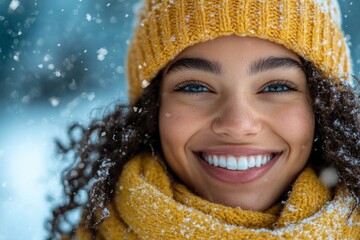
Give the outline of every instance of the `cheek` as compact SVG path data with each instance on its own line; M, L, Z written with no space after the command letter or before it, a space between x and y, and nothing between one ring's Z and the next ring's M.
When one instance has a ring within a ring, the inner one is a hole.
M166 102L160 106L159 117L159 127L161 143L165 157L169 160L179 158L179 155L182 155L184 151L186 143L191 135L191 124L192 119L190 117L191 115L187 114L182 107L175 104L171 102Z
M184 145L191 137L202 124L204 124L203 120L204 118L204 113L200 111L194 106L177 102L176 100L172 100L168 98L164 100L160 107L159 114L159 123L160 137L162 142L164 142L164 145L170 143L176 144L180 144Z
M169 107L168 108L166 104L164 107L160 107L159 116L159 123L160 137L161 141L168 144L172 144L173 142L177 143L175 142L181 143L182 139L186 136L186 128L183 127L187 125L188 119L187 121L186 115L181 114L181 111L177 110L173 110L174 108Z
M176 136L179 134L174 127L174 125L178 125L179 117L177 114L172 112L165 109L160 108L159 115L159 124L160 138L162 142L168 142L175 138L170 136Z
M171 168L177 172L176 170L179 166L176 156L179 151L179 150L175 149L181 145L181 140L179 140L178 134L179 134L174 127L175 121L177 118L172 112L168 111L162 107L160 107L159 116L159 126L160 140L162 148L163 153L167 163L171 166Z
M296 148L304 149L305 147L309 151L311 150L314 134L314 127L315 123L313 111L308 103L303 103L292 106L279 110L276 115L277 128L279 132L281 132L282 137L286 140L291 147Z
M190 166L191 164L188 160L188 156L190 152L187 152L187 146L191 138L196 131L194 128L194 114L191 114L191 108L183 107L168 101L168 102L160 106L159 115L159 125L160 139L163 153L166 160L172 170L182 179L190 179L191 174L190 173L192 168Z

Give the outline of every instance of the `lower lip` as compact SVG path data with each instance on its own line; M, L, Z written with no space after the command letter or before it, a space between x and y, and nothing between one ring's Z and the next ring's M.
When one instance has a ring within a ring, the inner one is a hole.
M260 178L266 174L272 167L279 158L281 154L278 154L270 161L266 164L260 167L257 167L246 170L230 170L218 167L213 166L207 163L198 156L196 156L202 168L212 177L221 181L229 183L238 184L243 184L251 182L256 180Z

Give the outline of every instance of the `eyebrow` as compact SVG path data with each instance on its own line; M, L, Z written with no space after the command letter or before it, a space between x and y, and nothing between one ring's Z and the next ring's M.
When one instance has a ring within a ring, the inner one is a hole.
M258 73L268 71L279 68L286 69L293 69L304 70L303 65L294 59L293 58L285 57L271 57L267 58L258 60L251 64L250 68L249 69L249 75L254 75Z
M222 74L222 68L220 64L214 61L212 61L202 58L197 57L193 58L191 56L186 58L182 58L176 61L170 65L166 71L166 74L182 70L197 70L209 72L218 75ZM260 59L252 63L249 68L249 75L255 75L261 72L269 71L280 68L285 69L297 69L302 71L304 70L303 65L294 59L289 57L269 57L264 59Z
M171 72L173 72L181 70L199 70L209 72L218 75L220 75L222 71L221 66L219 63L202 58L197 58L199 57L193 58L190 57L186 58L182 58L171 64L168 68L166 72L167 75Z

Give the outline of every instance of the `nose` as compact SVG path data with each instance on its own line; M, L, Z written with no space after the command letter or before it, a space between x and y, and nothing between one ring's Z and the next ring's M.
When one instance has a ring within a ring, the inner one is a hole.
M218 108L217 114L216 114L212 123L212 131L215 133L224 137L229 137L235 140L239 140L245 137L254 136L258 134L263 128L263 124L261 119L261 115L256 105L249 100L245 100L244 98L240 99L230 99L225 102L222 106Z

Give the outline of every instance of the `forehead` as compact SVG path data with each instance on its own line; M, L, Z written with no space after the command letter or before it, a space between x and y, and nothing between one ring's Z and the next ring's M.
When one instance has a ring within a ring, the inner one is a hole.
M298 55L292 51L288 49L283 46L270 41L257 38L253 37L242 37L233 35L216 38L215 40L208 41L201 43L196 44L183 50L174 60L184 57L190 57L194 56L210 58L211 59L218 60L223 58L225 59L227 58L233 61L237 59L242 60L245 58L250 61L251 59L255 59L260 57L277 56L283 56L290 57L299 61L301 60Z
M301 61L298 55L281 45L262 39L250 37L241 37L232 35L230 36L220 37L214 40L201 43L195 45L187 48L183 51L172 61L166 66L163 73L167 74L169 69L173 70L174 64L176 69L195 69L192 65L193 61L185 61L188 59L199 58L205 60L200 63L197 60L196 68L202 69L211 67L213 73L242 74L250 74L254 68L257 73L259 69L266 70L262 67L266 65L268 70L297 68L299 70L303 70Z

